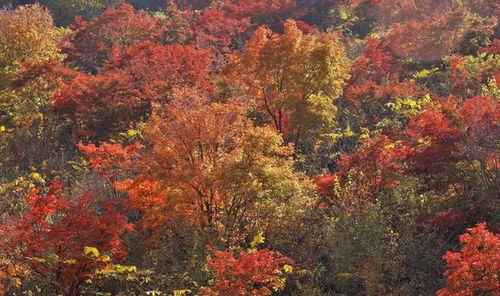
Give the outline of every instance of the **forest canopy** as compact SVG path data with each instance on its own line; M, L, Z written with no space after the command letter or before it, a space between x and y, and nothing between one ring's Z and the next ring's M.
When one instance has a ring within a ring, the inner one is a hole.
M487 0L32 0L0 0L0 295L78 295L263 296L453 296L500 296L500 25L500 2Z

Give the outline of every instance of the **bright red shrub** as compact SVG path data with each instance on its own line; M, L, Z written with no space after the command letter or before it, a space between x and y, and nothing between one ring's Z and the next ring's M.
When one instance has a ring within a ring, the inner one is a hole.
M131 168L133 164L133 160L140 155L136 152L143 147L138 141L133 144L125 147L119 144L102 143L98 146L93 144L83 145L80 141L77 145L80 151L84 153L89 159L88 164L103 176L110 179L114 179L120 172L124 172L124 168Z
M402 72L403 67L399 60L392 54L390 48L380 39L369 37L365 40L366 46L362 55L356 59L351 68L351 81L358 82L365 80L370 80L379 81L389 74Z
M485 295L498 295L500 292L500 235L488 231L486 227L486 223L479 223L475 227L468 229L468 232L460 236L460 242L465 246L458 252L449 252L443 257L447 264L447 268L445 275L447 278L447 286L437 292L437 296L462 296Z
M335 175L331 174L325 174L323 175L317 176L314 180L314 182L316 189L322 196L326 197L330 196L333 192L333 188L335 179Z
M445 115L439 109L430 109L412 118L408 126L407 133L412 138L415 143L411 157L413 161L412 170L417 173L429 175L438 173L450 169L450 164L455 163L462 158L457 153L459 146L460 132Z
M162 227L169 221L174 219L175 213L173 209L178 208L178 202L175 196L169 194L168 190L163 188L159 182L142 175L134 179L130 179L120 182L115 182L114 186L118 191L127 193L128 197L128 203L133 209L137 210L142 214L140 224L143 231L153 231L153 236L159 234L158 230L166 230Z
M262 249L250 253L246 252L242 252L236 256L233 251L213 251L213 258L207 259L207 263L216 275L217 279L211 286L202 290L202 295L207 296L262 296L271 295L275 291L282 289L284 284L280 279L281 277L279 272L285 264L293 264L292 260L284 256L278 252L271 251L268 249Z

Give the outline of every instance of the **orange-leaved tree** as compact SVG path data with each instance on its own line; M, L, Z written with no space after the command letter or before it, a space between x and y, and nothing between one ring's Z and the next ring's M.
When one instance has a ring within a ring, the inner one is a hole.
M174 91L169 104L158 106L144 128L145 149L140 152L141 156L134 164L136 177L125 179L115 184L118 189L128 193L131 204L142 212L146 228L156 228L175 217L183 217L192 223L210 231L216 231L228 243L236 239L241 240L248 231L247 225L267 225L287 201L291 202L299 197L309 196L311 187L300 174L294 171L289 155L292 149L284 145L281 137L269 128L254 127L244 116L244 106L234 100L225 103L213 102L207 96L192 89L182 89ZM92 158L103 156L88 154Z

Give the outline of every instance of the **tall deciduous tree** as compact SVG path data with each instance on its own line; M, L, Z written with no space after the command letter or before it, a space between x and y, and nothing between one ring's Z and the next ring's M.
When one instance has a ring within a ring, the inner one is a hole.
M27 60L32 60L36 61L47 60L57 56L57 45L59 37L49 11L37 4L33 5L20 6L13 10L0 10L0 69L5 67L16 66Z
M334 33L324 33L319 35L305 34L297 28L296 22L289 20L284 23L284 34L277 34L264 27L258 29L247 44L244 53L232 56L228 70L229 76L241 82L243 87L247 89L258 104L262 112L266 113L275 130L284 136L287 142L293 142L298 143L302 137L309 133L320 135L329 131L335 123L336 110L333 104L333 100L341 95L344 84L349 77L349 64L340 40L340 36Z
M128 193L133 204L137 205L149 222L153 224L155 214L159 220L169 217L181 216L209 231L217 231L227 243L244 238L248 225L260 225L264 228L280 210L280 204L295 200L300 197L310 196L310 187L292 167L292 162L287 158L292 149L283 145L281 138L272 129L255 127L243 117L243 107L236 102L222 103L211 102L207 97L191 90L184 89L174 92L171 103L158 108L145 127L145 140L151 145L151 149L143 151L141 159L137 164L138 177L117 183L117 188ZM156 201L154 206L144 203L147 199Z

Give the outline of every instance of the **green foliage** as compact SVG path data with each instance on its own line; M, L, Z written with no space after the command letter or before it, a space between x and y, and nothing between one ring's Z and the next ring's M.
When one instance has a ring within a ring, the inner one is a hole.
M419 195L414 188L416 180L409 180L397 188L392 195L381 198L376 204L361 215L344 213L335 210L335 217L327 229L327 243L331 252L327 255L329 259L324 263L328 270L324 275L323 283L330 283L330 287L340 293L351 295L376 295L380 293L387 295L401 295L432 294L440 284L440 273L443 263L436 257L431 256L433 251L441 255L448 246L446 242L438 238L436 234L421 232L416 220L432 206L433 202L432 196L425 196ZM335 190L346 190L339 188Z

